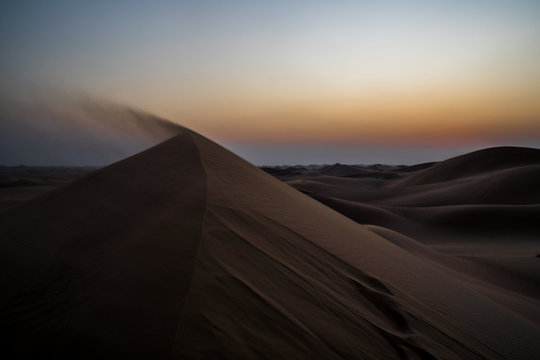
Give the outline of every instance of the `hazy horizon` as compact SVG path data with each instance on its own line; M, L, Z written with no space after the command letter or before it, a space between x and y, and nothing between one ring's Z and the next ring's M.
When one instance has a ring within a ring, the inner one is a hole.
M180 127L171 121L122 105L88 98L64 98L62 102L0 102L0 166L105 166L149 148L175 135ZM456 146L440 144L424 145L404 144L400 142L383 145L367 141L334 143L330 142L322 143L280 142L270 143L217 141L223 146L257 166L328 164L340 163L347 164L372 164L379 163L399 165L408 165L443 160L487 147L504 146L519 146L540 148L540 141L514 139L501 143L487 140Z
M483 147L509 145L540 146L540 2L531 1L383 1L375 3L366 1L278 1L266 3L247 1L93 1L56 1L49 3L22 0L3 2L0 6L0 45L2 50L0 96L4 102L41 103L55 97L62 99L83 96L139 109L188 127L233 150L258 165L337 162L354 163L411 163L438 160ZM110 162L156 143L156 139L124 144L129 135L102 129L103 136L93 128L84 140L97 150L95 138L120 145L106 146L92 159L80 152L77 141L65 140L76 145L53 149L64 129L53 134L48 151L31 137L15 137L5 131L0 141L20 144L4 148L0 162L18 161L33 162ZM44 120L37 113L24 127L35 134Z

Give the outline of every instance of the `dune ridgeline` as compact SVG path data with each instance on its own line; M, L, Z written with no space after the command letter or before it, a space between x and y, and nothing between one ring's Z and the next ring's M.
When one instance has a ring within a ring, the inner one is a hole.
M245 161L211 141L185 128L176 136L156 146L104 168L0 214L0 275L1 279L0 308L1 351L3 358L78 359L114 358L251 359L540 359L540 296L535 280L513 271L441 250L445 246L455 249L479 245L474 230L482 234L493 225L497 241L511 226L502 226L505 219L521 219L516 240L531 247L538 232L538 192L530 185L538 179L538 152L517 155L534 159L523 163L508 155L503 165L481 161L485 169L458 160L399 170L402 175L381 179L370 177L343 177L340 168L310 177L285 179L299 191ZM539 265L533 253L528 268ZM470 221L472 230L461 225Z

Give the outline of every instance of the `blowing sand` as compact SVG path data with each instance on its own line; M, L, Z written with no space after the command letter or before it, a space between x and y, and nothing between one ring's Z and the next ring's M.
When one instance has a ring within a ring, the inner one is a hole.
M153 148L101 170L1 214L0 273L0 322L2 350L7 358L120 358L419 359L540 359L540 298L535 273L540 265L531 250L538 245L538 193L534 185L538 160L507 162L473 171L468 166L460 176L448 175L442 163L410 169L365 169L364 173L348 168L281 176L302 193L197 134L185 129L181 134ZM497 260L501 253L492 249L493 242L514 250L507 259ZM529 265L513 264L527 251Z

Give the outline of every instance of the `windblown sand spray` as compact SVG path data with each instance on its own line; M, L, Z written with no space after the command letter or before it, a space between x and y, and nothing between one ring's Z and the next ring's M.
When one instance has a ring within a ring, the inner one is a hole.
M0 102L0 163L6 165L106 165L136 153L178 134L181 126L169 121L129 107L101 100L84 98L82 99L66 99L50 102L32 102L6 101Z

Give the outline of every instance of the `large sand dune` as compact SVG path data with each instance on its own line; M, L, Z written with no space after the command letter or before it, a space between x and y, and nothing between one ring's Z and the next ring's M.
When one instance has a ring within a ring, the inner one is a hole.
M377 220L403 225L413 208L386 204L393 198L414 197L420 183L433 186L433 181L413 181L414 185L388 186L381 177L345 178L334 176L355 173L341 166L309 181L317 190L300 189L353 208L364 193L369 200L359 209L375 220L360 224L278 180L196 133L185 129L181 134L149 150L98 171L68 185L1 214L0 272L2 288L0 296L0 321L2 348L6 358L167 358L374 359L540 359L540 300L532 280L488 263L442 252L437 247L449 243L430 239L429 235L435 233L437 221L457 232L453 222L461 223L459 211L444 215L445 209L425 215L412 215L409 234L419 231L425 236L420 240L378 225ZM538 229L531 226L523 235L532 245ZM435 169L435 165L409 171L411 177ZM464 208L463 219L471 218L465 211L482 213L481 208ZM480 228L489 226L489 220L478 219ZM504 207L492 216L504 217ZM382 195L384 185L391 194ZM471 241L477 238L469 235L462 237Z

